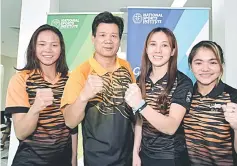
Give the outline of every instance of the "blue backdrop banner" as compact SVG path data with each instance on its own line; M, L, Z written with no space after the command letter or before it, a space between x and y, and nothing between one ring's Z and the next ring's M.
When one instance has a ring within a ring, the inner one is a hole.
M143 50L146 37L150 31L154 28L159 27L166 27L173 31L176 37L178 44L178 69L190 77L194 82L194 78L189 68L188 63L188 55L192 47L198 42L202 40L209 40L209 9L205 8L144 8L128 7L128 21L127 44L127 59L131 64L134 73L137 77L139 75L140 69L141 58Z

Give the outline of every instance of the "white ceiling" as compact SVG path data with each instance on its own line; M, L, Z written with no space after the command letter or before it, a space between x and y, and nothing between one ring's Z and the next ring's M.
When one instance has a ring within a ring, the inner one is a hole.
M166 7L170 7L174 0L121 0L117 1L109 0L87 0L83 1L75 0L59 0L59 12L83 12L87 11L90 12L94 11L98 12L103 11L114 11L112 12L120 11L121 8L129 6L145 6ZM5 56L15 57L17 56L17 52L19 32L20 21L21 7L21 0L1 0L1 55L7 55ZM188 0L184 7L206 7L211 8L211 0Z

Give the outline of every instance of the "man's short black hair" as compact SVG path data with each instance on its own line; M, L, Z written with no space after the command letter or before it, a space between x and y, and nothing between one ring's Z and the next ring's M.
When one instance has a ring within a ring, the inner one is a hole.
M103 12L97 15L94 19L92 25L92 34L95 38L96 34L97 28L98 27L100 23L104 23L115 24L118 26L119 30L119 36L120 40L122 38L122 34L124 29L124 25L123 20L122 18L118 16L115 16L111 13L106 11L104 12Z

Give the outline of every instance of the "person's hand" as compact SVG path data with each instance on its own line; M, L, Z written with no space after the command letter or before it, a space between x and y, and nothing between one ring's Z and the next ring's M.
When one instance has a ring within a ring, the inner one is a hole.
M142 96L141 91L137 84L135 83L131 83L133 84L129 84L129 87L125 93L125 100L128 105L133 108L133 109L138 107L142 100Z
M237 104L235 103L227 103L227 105L222 105L223 110L224 112L225 120L230 123L231 128L236 131L237 131Z
M133 161L132 166L141 166L141 160L139 154L136 152L134 152L133 155Z
M37 89L36 92L36 98L35 96L34 104L31 106L35 109L32 109L36 112L34 113L37 113L44 109L48 106L53 104L54 96L53 98L53 93L51 88L44 88L42 89Z
M73 156L71 161L72 165L73 166L77 166L77 156Z
M103 79L100 77L96 75L89 75L84 87L82 91L80 96L82 100L87 101L96 96L96 94L102 91L103 87Z

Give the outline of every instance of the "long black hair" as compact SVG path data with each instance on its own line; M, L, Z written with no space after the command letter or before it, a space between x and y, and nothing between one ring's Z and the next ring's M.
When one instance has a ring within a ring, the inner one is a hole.
M36 29L31 38L29 44L27 48L27 52L26 56L27 60L25 67L24 67L21 69L15 69L19 71L26 70L30 70L30 71L34 70L38 70L41 72L42 72L39 60L36 55L36 45L37 39L41 31L51 31L55 33L59 38L60 42L61 52L59 57L56 62L56 72L61 73L61 77L65 77L68 73L68 67L66 61L65 49L65 45L62 33L55 27L47 24L45 24Z
M177 60L178 52L177 41L175 36L171 30L167 28L163 27L157 27L150 31L150 33L148 34L146 39L142 57L141 68L141 72L139 80L139 86L141 90L143 98L146 98L146 82L145 80L150 68L151 68L152 65L148 57L147 51L147 47L152 35L158 32L163 32L167 37L169 41L172 51L174 51L174 55L170 57L169 61L167 75L168 73L167 84L167 85L161 95L160 94L157 100L158 102L157 104L161 107L160 110L162 113L166 113L167 111L168 96L171 91L176 79L177 73Z

